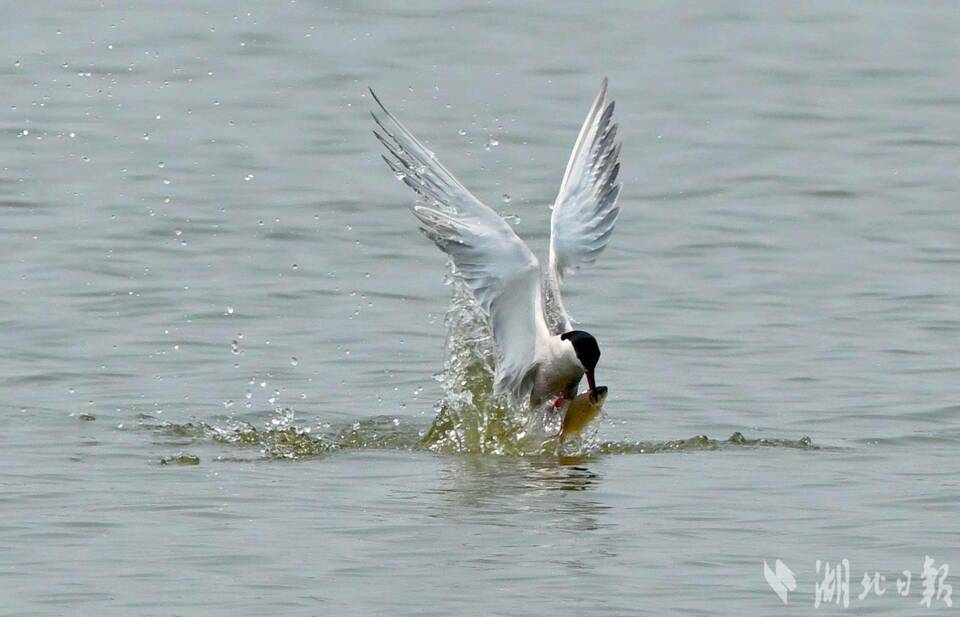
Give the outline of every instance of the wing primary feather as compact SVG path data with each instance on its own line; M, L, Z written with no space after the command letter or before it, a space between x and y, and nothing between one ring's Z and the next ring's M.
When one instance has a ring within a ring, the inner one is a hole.
M567 182L571 175L571 171L579 155L588 131L593 125L596 114L606 95L608 81L605 76L601 83L600 89L595 99L590 111L579 132L575 147L566 167L563 179L561 183L560 192L562 193L566 187Z
M614 121L615 101L607 101L608 80L604 78L579 132L566 167L552 212L548 271L544 278L544 303L548 310L547 320L556 335L560 329L570 329L572 321L563 305L560 288L565 275L580 266L594 263L609 241L619 213L616 203L620 194L619 184L621 143L617 140L618 126Z
M474 294L480 307L489 317L497 358L496 389L511 396L515 403L524 402L529 395L535 364L535 354L543 339L549 335L541 302L540 264L527 246L498 214L475 197L437 159L385 106L371 88L370 93L380 110L371 112L376 126L373 132L386 151L381 155L390 170L419 196L412 209L420 231L451 258L458 274Z

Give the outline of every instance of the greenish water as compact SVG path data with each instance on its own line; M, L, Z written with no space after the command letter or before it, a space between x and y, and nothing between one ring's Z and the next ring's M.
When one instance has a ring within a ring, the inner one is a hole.
M661 442L623 441L613 442L599 441L572 454L557 455L555 439L523 451L524 442L512 432L467 440L466 445L457 448L442 436L437 436L432 429L425 430L403 425L399 417L384 417L370 418L339 427L323 427L318 430L294 424L288 417L259 428L246 423L231 423L224 427L205 423L171 424L155 424L152 418L141 418L140 427L157 433L160 437L159 443L187 448L207 441L238 446L248 451L255 451L265 459L298 459L330 455L343 451L367 449L428 452L451 455L484 455L515 457L538 457L566 462L573 460L587 461L603 455L644 454L691 450L715 450L723 448L781 447L814 450L820 450L807 436L797 440L769 438L749 438L737 431L726 439L713 439L705 435ZM174 462L194 465L197 457L180 452L174 457L161 458L160 463ZM484 448L499 450L496 454L484 452ZM224 456L218 456L213 460L222 461Z
M98 3L66 1L9 5L0 45L0 616L293 616L949 614L942 598L921 607L924 556L960 572L957 450L960 445L960 96L960 12L954 3L434 3ZM407 207L411 197L384 166L371 131L369 85L482 200L504 213L541 256L547 241L549 209L580 123L605 74L623 136L621 217L609 247L595 267L569 278L566 306L603 348L597 378L611 390L600 423L559 455L551 440L557 418L526 418L490 399L485 334L445 278L444 257L418 233ZM814 604L825 561L850 563L850 608ZM785 607L763 575L780 558L798 582ZM885 575L887 593L858 598L865 572ZM894 582L907 569L914 575L910 594L899 596Z

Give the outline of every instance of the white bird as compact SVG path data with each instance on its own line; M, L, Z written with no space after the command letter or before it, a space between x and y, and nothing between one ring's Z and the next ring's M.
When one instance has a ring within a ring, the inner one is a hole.
M535 255L500 215L476 198L400 122L370 90L382 113L371 112L380 130L373 132L390 154L382 156L395 174L420 196L411 209L420 223L420 230L454 261L455 272L463 279L490 321L496 355L495 392L507 395L514 404L530 403L532 409L550 399L557 408L576 397L582 377L586 375L591 394L596 392L595 369L601 352L593 335L574 329L562 301L560 286L566 273L593 262L607 245L620 211L617 201L621 186L618 181L620 144L616 139L617 126L613 121L614 102L606 100L607 82L605 78L581 129L566 168L552 212L548 267L544 271Z

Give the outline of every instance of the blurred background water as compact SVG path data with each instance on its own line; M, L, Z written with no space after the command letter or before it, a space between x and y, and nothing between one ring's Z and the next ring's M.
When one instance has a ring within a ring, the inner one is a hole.
M954 3L457 3L172 2L153 4L66 2L10 4L0 43L0 609L2 615L712 615L815 612L816 561L850 560L850 605L880 616L920 611L923 556L960 568L957 471L960 401L960 8ZM551 202L581 121L603 76L608 74L624 141L622 215L611 245L596 267L569 280L567 306L604 349L598 378L611 389L603 438L662 442L694 436L811 439L819 448L701 448L652 454L599 455L574 462L366 448L284 461L257 444L224 443L188 426L366 426L367 421L424 431L433 416L443 358L444 258L415 231L407 193L383 165L371 130L369 84L482 200L519 218L518 232L542 252ZM798 586L786 609L764 580L762 564L778 557L795 572ZM864 571L885 574L887 594L858 600ZM909 597L898 597L893 581L905 569L914 573ZM199 465L159 464L181 453L199 458Z

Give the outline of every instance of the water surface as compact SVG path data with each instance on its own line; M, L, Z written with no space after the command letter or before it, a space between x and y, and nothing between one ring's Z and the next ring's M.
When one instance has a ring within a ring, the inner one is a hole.
M151 6L66 2L17 5L0 41L0 350L0 604L4 615L709 615L837 612L835 604L814 610L815 560L851 561L851 609L887 616L922 611L919 575L925 554L960 569L956 449L960 443L960 179L960 11L951 3L670 4L615 2L601 6L417 2L405 5L182 1ZM406 207L411 197L383 165L370 129L368 85L487 203L518 218L517 231L542 252L552 199L581 120L604 74L609 76L623 138L623 213L612 243L596 267L570 280L567 307L604 349L598 376L612 390L598 438L610 446L574 459L437 453L421 445L441 394L447 288L443 256L419 235ZM856 598L864 570L894 578L908 568L915 578L911 595ZM796 573L798 585L786 610L763 579L762 563L779 557Z

